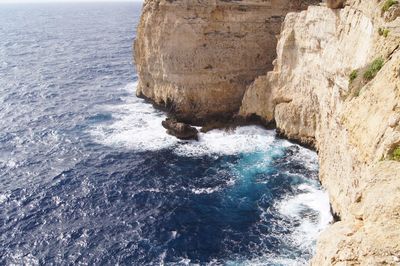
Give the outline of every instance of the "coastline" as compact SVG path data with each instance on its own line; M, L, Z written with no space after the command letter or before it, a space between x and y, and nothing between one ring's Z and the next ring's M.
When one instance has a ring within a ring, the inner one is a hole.
M169 22L168 3L157 0L147 0L144 5L143 19L139 27L139 44L134 45L141 48L135 52L140 77L142 72L146 80L154 73L162 73L162 78L175 80L169 84L164 79L160 85L147 86L148 96L157 106L167 101L167 106L175 105L170 111L178 113L178 120L195 124L205 124L207 111L219 115L228 122L245 121L249 118L259 117L259 123L276 126L278 135L318 151L321 168L320 181L329 192L333 212L337 222L326 230L319 239L317 253L312 261L312 265L327 265L349 263L368 265L384 263L394 265L400 258L400 236L396 235L396 228L400 223L396 213L397 205L391 205L400 195L396 192L382 202L375 199L391 186L390 191L399 187L398 174L399 163L390 157L400 142L400 119L399 70L396 66L400 61L400 52L398 44L400 40L400 7L396 4L383 13L382 4L371 1L359 2L351 0L331 6L309 6L306 11L287 14L283 23L276 49L277 57L272 63L273 69L255 77L253 82L243 81L245 89L239 108L235 102L235 110L239 110L237 120L229 121L228 117L236 117L230 102L223 94L229 93L229 86L221 85L221 92L216 88L209 90L201 86L194 90L190 78L197 74L196 62L200 68L204 62L198 59L196 52L192 57L186 55L186 61L192 60L188 78L177 78L177 73L163 68L150 71L147 53L155 52L166 56L169 50L160 50L156 41L146 48L142 42L148 38L162 40L166 33L161 27L156 33L148 31L154 15L158 14L157 22L161 24L160 13ZM382 65L370 80L362 80L357 89L349 81L349 74L356 69L361 75L376 58L384 58ZM190 33L195 41L197 37L197 28L191 32L191 26L186 26L184 31L178 27L173 30L173 34ZM223 17L207 17L201 21L211 27ZM214 104L208 105L207 99L229 106L226 113ZM225 35L219 32L218 41L222 42L232 34L230 28ZM389 37L384 37L379 33L382 28L390 29ZM173 52L168 60L162 62L167 65L175 59ZM179 120L179 113L191 114ZM386 231L381 233L382 223L386 224ZM255 39L248 39L245 44L251 44ZM218 73L207 67L206 72ZM219 5L210 7L211 13ZM237 14L233 13L229 18L234 19ZM252 50L243 45L247 53ZM250 10L247 18L253 18ZM177 47L185 43L173 43ZM214 39L205 39L213 43ZM236 86L234 95L238 95ZM231 11L224 11L226 16ZM378 239L379 245L373 242ZM233 10L238 7L229 6ZM180 6L179 0L175 5Z

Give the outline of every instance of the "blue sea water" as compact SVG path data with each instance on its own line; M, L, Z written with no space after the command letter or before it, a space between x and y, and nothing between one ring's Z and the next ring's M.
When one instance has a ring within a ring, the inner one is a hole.
M200 135L200 142L180 141L167 135L160 124L166 115L135 96L136 77L132 59L132 44L142 5L130 3L93 3L89 4L48 4L0 5L0 265L72 265L114 265L305 265L313 254L317 235L331 220L327 195L321 188L317 179L318 170L317 157L314 152L275 137L275 133L255 126L242 127L231 131L216 130Z

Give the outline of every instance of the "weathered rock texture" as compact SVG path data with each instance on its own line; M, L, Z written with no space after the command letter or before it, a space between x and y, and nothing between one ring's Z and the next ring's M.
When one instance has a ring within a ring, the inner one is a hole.
M196 128L184 123L182 123L170 118L165 119L167 120L162 121L162 125L166 130L167 128L167 133L180 139L185 140L198 140L198 131Z
M312 265L400 265L400 162L390 161L390 154L400 143L400 17L389 17L381 11L382 2L371 0L356 1L349 0L343 9L331 9L321 6L313 6L302 12L288 14L285 20L277 48L277 59L274 63L274 70L256 79L246 92L240 112L243 116L257 115L268 121L275 120L278 130L291 139L314 145L319 152L320 170L320 180L329 193L333 209L342 220L329 227L321 236L318 242L317 253L312 261ZM385 64L372 81L363 80L362 73L374 59L381 57L385 60ZM349 84L349 75L354 70L358 70L360 76L355 84ZM386 37L379 35L379 28L390 30ZM390 12L395 12L396 6Z
M320 2L316 0L245 0L241 1L223 0L147 0L145 1L135 44L135 58L139 80L137 94L150 99L159 105L167 107L181 120L197 123L215 117L223 118L228 117L239 110L245 89L258 76L272 69L272 62L276 55L276 36L280 31L281 24L285 15L290 11L305 9L309 3Z
M320 237L312 265L400 265L400 162L390 160L391 153L400 143L400 7L397 3L384 12L381 8L384 1L370 0L327 1L328 6L311 6L306 11L288 14L283 24L279 41L275 51L275 36L279 31L283 16L289 11L301 9L312 1L266 0L225 1L221 0L146 0L135 44L135 55L139 78L138 94L151 99L156 103L171 108L182 120L197 121L215 116L229 116L239 109L241 102L240 115L244 117L260 116L266 123L275 121L279 132L291 139L315 146L319 153L321 182L329 193L333 209L342 219L328 228ZM373 60L380 57L386 62L383 67L372 80L363 79L363 74ZM349 77L353 70L358 70L358 75L350 85ZM272 71L271 63L277 51Z

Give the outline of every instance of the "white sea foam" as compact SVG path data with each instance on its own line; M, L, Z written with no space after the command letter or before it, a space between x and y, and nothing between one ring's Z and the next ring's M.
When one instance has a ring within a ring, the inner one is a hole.
M275 132L269 131L257 126L246 126L244 127L240 127L230 131L220 130L213 130L206 133L200 133L199 141L192 141L186 144L179 145L174 149L176 154L188 156L203 156L209 154L217 154L232 155L241 153L245 153L264 150L267 150L275 138Z
M162 120L165 119L165 114L154 109L152 105L146 104L144 100L137 98L134 94L137 83L132 83L123 88L132 94L124 99L123 103L118 105L104 106L105 111L109 111L113 114L114 122L110 124L103 123L91 129L90 134L94 137L96 141L106 146L119 147L136 150L157 150L169 147L177 143L175 138L166 134L164 129L161 124Z
M254 259L242 261L229 261L224 265L231 266L262 266L269 265L300 266L306 265L310 264L306 261L297 259L279 258L269 255L265 255L267 256L262 256ZM214 264L206 264L210 266Z
M175 239L177 235L177 231L171 231L171 238L174 239Z
M276 134L272 131L268 131L258 126L247 126L228 131L222 130L213 130L205 134L200 132L199 137L199 141L180 141L166 133L160 122L167 116L163 113L154 109L152 105L135 96L135 90L138 83L132 83L121 89L129 91L130 95L124 98L122 104L106 106L103 107L104 111L111 112L114 120L112 124L104 123L98 124L89 131L96 141L106 146L119 147L135 150L157 150L165 148L173 148L178 155L187 156L202 156L208 154L219 154L230 155L261 150L266 150L274 140Z
M215 130L199 134L199 141L180 141L173 137L166 134L165 129L160 125L167 115L154 109L153 106L138 98L134 95L136 82L121 89L129 91L130 95L124 98L122 104L108 106L104 106L104 110L113 114L113 123L98 123L90 132L97 142L109 146L133 150L158 150L166 148L172 149L175 153L181 156L230 155L269 151L262 155L264 159L256 165L251 165L251 171L267 168L274 152L271 148L276 140L275 133L256 126L246 126L227 131L223 130ZM327 193L320 190L311 181L310 184L300 184L297 188L301 193L295 196L283 200L275 205L279 212L290 220L299 220L301 224L290 237L291 242L305 249L312 250L318 234L323 229L332 221ZM266 262L279 265L306 265L307 261L292 260L287 258L271 257L264 256L253 260L237 262L233 261L227 263L227 265L265 265ZM317 154L304 148L300 148L290 160L300 160L309 171L318 171ZM193 194L209 194L219 191L223 187L214 187L212 188L202 188L190 189ZM303 217L306 209L311 209L316 212L316 217ZM284 140L278 140L281 148L292 146L293 144ZM189 263L185 260L180 263ZM228 186L234 184L233 180Z
M195 189L191 189L191 191L195 194L210 194L218 191L222 188L218 187L214 187L216 188L205 188Z
M295 154L292 159L294 160L301 161L304 166L309 170L311 171L315 171L318 170L319 166L318 161L318 156L316 152L305 148L301 147L298 153ZM291 145L290 142L289 145Z
M0 204L2 204L8 200L9 194L0 194Z
M302 184L297 187L303 192L291 198L287 198L277 204L279 212L290 219L293 219L301 221L301 225L297 227L295 233L291 236L292 240L295 244L303 247L304 248L309 248L313 246L313 242L321 231L330 223L332 222L332 216L330 212L330 207L328 195L325 191L319 189L311 185L306 184ZM308 209L312 210L317 214L317 217L304 217L304 211Z
M319 233L333 220L330 211L330 207L327 193L310 184L300 184L297 188L303 192L295 196L286 198L276 203L276 207L280 214L287 218L288 221L300 221L301 224L297 227L293 233L288 236L283 236L291 245L299 247L303 250L313 253L315 248L315 241L317 238ZM281 257L270 254L269 254L252 259L243 261L228 261L225 265L234 266L248 266L271 265L278 265L293 266L308 265L309 261L304 258L293 258ZM305 217L304 212L307 209L312 209L317 215L317 217ZM281 226L287 226L283 222Z
M7 251L5 257L9 263L9 265L39 265L39 261L36 257L31 254L26 254L26 253L19 250L14 250L16 251Z
M17 162L11 159L12 160L9 160L6 164L7 167L11 169L15 167L17 164Z

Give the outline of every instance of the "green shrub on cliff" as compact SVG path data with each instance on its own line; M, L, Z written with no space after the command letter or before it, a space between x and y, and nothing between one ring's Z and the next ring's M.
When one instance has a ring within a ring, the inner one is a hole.
M349 76L349 80L351 84L357 77L358 75L358 70L353 70Z
M397 147L397 149L396 147L392 153L391 158L393 160L400 161L400 146Z
M386 38L388 36L390 31L388 29L384 29L383 34L384 37Z
M398 1L396 0L386 0L383 6L382 7L382 11L384 12L388 11L390 7L398 3Z
M378 29L378 33L380 36L384 36L386 38L389 34L390 30L388 29L384 29L380 28Z
M381 58L377 58L369 65L366 71L363 76L364 78L364 79L368 80L368 81L373 79L377 74L381 68L382 68L384 64L384 60Z

